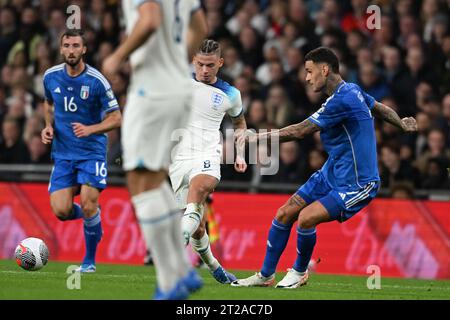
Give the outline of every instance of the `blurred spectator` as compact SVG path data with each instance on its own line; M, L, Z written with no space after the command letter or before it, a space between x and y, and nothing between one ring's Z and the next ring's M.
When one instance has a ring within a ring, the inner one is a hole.
M450 189L450 185L449 174L447 170L448 166L448 161L447 161L441 157L435 158L430 158L426 165L426 169L425 173L422 178L422 188L427 189Z
M261 100L257 99L252 101L247 112L247 127L253 129L258 130L264 128L269 128L269 124L267 120L267 111L265 107L264 102Z
M443 126L444 131L448 134L446 138L447 142L447 147L450 147L450 93L449 93L444 96L444 97L442 101L442 113L444 121ZM0 107L1 105L1 97L0 99ZM0 95L1 93L1 88L0 90ZM1 111L1 106L0 109Z
M271 182L286 183L299 184L302 180L303 175L302 172L302 167L300 166L299 151L299 147L297 141L291 141L280 144L280 154L279 169L276 175L269 176L265 176L263 181Z
M29 163L34 164L48 164L51 162L50 157L50 151L47 145L42 144L40 133L36 133L28 140L27 144L29 155Z
M397 183L394 183L390 189L390 197L394 198L395 199L401 199L405 200L414 198L414 187L411 183L405 182L401 182Z
M234 47L229 47L224 50L223 56L224 60L224 64L221 71L224 74L228 77L234 80L236 78L243 73L244 65L243 63L240 59L239 54L236 48Z
M269 90L269 92L266 103L267 115L268 121L273 124L278 128L284 127L292 123L295 119L294 109L284 88L280 85L273 85Z
M28 163L29 155L27 147L23 141L21 137L21 130L20 123L14 118L10 116L6 116L2 123L2 137L3 139L0 144L0 163L7 163L11 164L18 163Z
M407 72L402 66L401 58L399 49L395 47L385 47L383 51L383 62L385 70L385 78L392 94L395 100L400 102L400 115L403 116L414 114L414 97L411 91L414 87L414 84L411 78Z
M382 166L380 172L381 183L382 187L389 187L398 182L407 181L411 182L415 187L419 187L419 173L409 162L400 160L399 151L394 147L389 145L385 145L381 147L381 160Z
M370 95L376 99L374 100L380 101L384 98L390 94L389 88L384 80L380 77L379 73L374 64L369 62L364 64L360 66L359 79L359 83L360 87Z
M441 158L444 162L448 162L450 158L450 150L446 146L446 136L442 130L434 128L429 131L427 138L427 147L426 151L422 154L418 156L416 163L417 168L419 169L422 174L425 174L427 167L427 165L431 158Z

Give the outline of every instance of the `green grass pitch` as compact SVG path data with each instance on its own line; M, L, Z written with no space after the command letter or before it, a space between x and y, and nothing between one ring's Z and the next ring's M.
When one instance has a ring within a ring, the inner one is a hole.
M68 290L67 285L67 280L69 276L66 272L69 263L50 262L41 270L32 272L23 270L12 260L0 260L0 300L9 299L129 299L151 299L155 288L155 272L154 267L104 264L97 264L97 273L81 275L81 289ZM189 299L198 300L290 300L313 299L362 299L366 300L379 299L399 299L403 300L430 299L450 299L450 281L423 280L388 278L381 278L381 289L369 290L366 285L368 277L345 276L312 274L308 285L294 290L286 290L271 288L239 288L218 284L206 270L198 270L205 281L204 287L198 292L191 295ZM236 276L241 278L251 275L253 272L235 271ZM277 281L281 280L283 273L277 273Z

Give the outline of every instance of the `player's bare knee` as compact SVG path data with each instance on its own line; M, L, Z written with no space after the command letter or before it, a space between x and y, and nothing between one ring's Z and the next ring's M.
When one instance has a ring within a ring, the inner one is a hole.
M299 228L304 229L310 229L315 227L316 225L316 223L314 219L308 216L303 216L301 214L298 220L298 224Z
M52 205L52 210L55 215L59 220L64 221L68 220L70 218L72 211L72 206L60 206Z
M97 203L93 201L85 200L87 201L81 201L81 209L83 213L84 216L87 217L93 216L97 211L98 207Z
M280 207L277 211L275 219L279 222L283 224L291 224L291 223L296 220L290 215L289 214L285 207L283 206L284 207Z

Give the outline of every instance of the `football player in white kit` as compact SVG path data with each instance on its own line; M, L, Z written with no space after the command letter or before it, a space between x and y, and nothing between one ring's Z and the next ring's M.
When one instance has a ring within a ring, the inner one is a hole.
M181 140L177 146L174 159L169 170L169 174L176 197L180 208L186 210L182 219L182 228L186 246L190 242L193 248L199 255L217 281L228 284L235 280L235 276L225 270L213 255L211 249L208 235L205 229L204 204L209 194L213 192L220 180L220 168L222 152L220 126L225 114L230 115L235 131L235 138L244 133L247 128L243 110L240 92L234 87L216 76L223 63L219 43L212 40L204 40L193 60L195 71L195 77L192 81L194 85L192 111L186 128L181 135ZM243 154L243 150L239 150L235 162L235 171L244 172L247 167Z
M191 107L192 84L190 80L189 62L207 33L206 20L199 0L122 0L128 38L103 62L103 71L108 76L114 75L129 56L132 70L122 125L123 166L127 174L127 184L146 245L152 253L156 271L157 285L154 299L186 299L189 293L202 287L202 280L190 266L184 249L181 228L181 214L170 186L166 179L173 145L170 138L173 131L185 126Z

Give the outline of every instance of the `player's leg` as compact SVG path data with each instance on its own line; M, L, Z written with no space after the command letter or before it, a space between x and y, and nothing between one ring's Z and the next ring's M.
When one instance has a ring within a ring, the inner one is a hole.
M124 168L127 173L127 183L138 220L146 243L152 254L157 275L157 291L154 299L187 298L186 288L191 289L193 276L188 261L184 248L181 231L181 213L177 206L173 192L166 180L173 143L171 139L174 130L183 127L189 106L189 95L159 98L139 96L130 94L125 111L123 120L122 143L124 151Z
M206 223L207 217L204 213L201 223L197 229L194 233L191 238L191 244L193 248L199 255L202 260L208 268L210 272L217 281L224 284L228 284L236 280L235 276L224 269L219 262L214 256L212 252L209 237L206 231Z
M100 192L97 188L86 185L82 185L80 194L81 202L81 208L83 213L84 227L84 233L86 252L81 265L80 270L82 272L95 272L95 258L98 244L102 238L103 232L101 221L101 214L98 201L99 200Z
M316 242L316 226L324 222L332 221L327 209L320 201L316 201L303 209L300 214L298 219L297 236L297 258L294 264L293 268L289 269L285 277L277 284L276 288L282 288L291 289L306 285L309 276L308 275L307 268L313 252Z
M189 185L189 190L187 196L187 201L186 209L183 215L182 222L182 232L184 237L185 245L187 245L190 238L199 226L203 218L204 212L204 203L209 194L213 192L219 181L216 177L205 174L198 174L191 179Z
M292 289L306 284L308 280L308 267L316 242L316 226L322 223L336 220L340 222L343 222L352 217L368 204L375 197L378 190L378 182L370 182L362 188L347 190L330 190L330 192L311 204L301 211L298 221L297 236L297 257L292 269L289 269L288 273L277 285L276 287Z
M127 171L127 184L141 229L143 235L146 242L147 247L151 252L156 271L158 283L158 292L168 292L177 286L179 280L186 275L188 267L188 260L179 262L179 256L173 253L177 250L174 244L178 241L173 238L172 226L176 218L180 219L180 212L175 203L174 198L172 202L168 202L167 199L173 198L173 194L166 180L167 173L163 170L158 171L140 170ZM179 241L182 241L181 236L181 228L178 228ZM181 269L180 263L187 265Z
M52 210L56 217L62 221L71 220L82 218L82 214L81 207L77 204L73 202L73 197L78 193L79 189L76 180L76 175L73 166L73 162L68 160L55 160L50 179L48 188L50 195L50 202Z
M275 279L275 271L279 260L287 244L289 238L292 225L296 220L300 212L306 205L305 201L297 194L293 194L285 204L278 209L275 217L270 228L267 241L266 252L263 264L261 271L250 277L245 279L239 279L232 283L233 286L270 286L274 285Z
M283 206L279 208L270 228L267 242L266 253L261 271L248 278L238 280L232 283L233 286L270 286L274 284L276 267L289 239L291 228L293 224L298 218L301 211L308 205L328 193L330 189L320 172L315 172Z
M79 205L73 202L73 198L77 191L78 187L74 186L52 192L50 195L50 204L53 212L58 219L62 221L74 220L82 218L83 216L81 208Z

